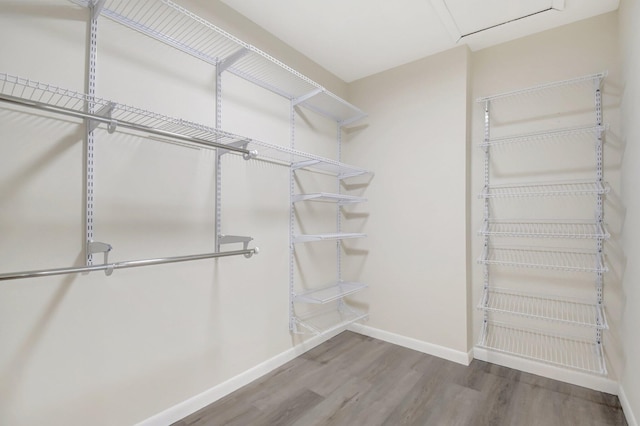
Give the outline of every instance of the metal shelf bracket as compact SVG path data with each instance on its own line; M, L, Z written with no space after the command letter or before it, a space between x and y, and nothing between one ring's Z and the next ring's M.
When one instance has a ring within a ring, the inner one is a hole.
M106 243L93 241L89 241L87 244L87 251L89 255L100 253L104 253L104 264L107 265L108 263L108 255L112 248L110 244ZM106 268L105 273L108 277L113 273L113 268Z

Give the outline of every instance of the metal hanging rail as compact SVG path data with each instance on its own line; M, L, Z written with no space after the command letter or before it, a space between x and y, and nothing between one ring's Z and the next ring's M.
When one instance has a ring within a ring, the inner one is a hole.
M259 252L258 248L249 249L181 256L125 261L96 265L76 267L47 269L8 273L0 274L0 281L18 279L41 277L98 271L104 270L108 276L115 270L129 268L181 262L242 255L248 258Z

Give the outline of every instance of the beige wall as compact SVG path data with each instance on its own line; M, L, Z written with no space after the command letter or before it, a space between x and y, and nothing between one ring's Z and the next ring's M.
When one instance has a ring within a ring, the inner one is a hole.
M370 284L370 289L360 299L370 310L369 326L466 354L469 349L467 341L467 260L464 248L466 240L466 116L468 49L461 47L350 83L350 100L370 114L366 124L352 130L344 152L347 161L358 162L377 172L367 191L369 201L361 218L361 228L370 235L358 245L362 261L350 260L352 267L359 268L361 280Z
M292 339L288 329L288 283L289 173L286 167L228 156L223 159L223 233L253 236L262 253L250 259L238 257L115 271L111 277L97 273L2 282L0 291L0 423L13 425L54 424L133 424L178 404L291 348L300 338ZM95 238L113 245L110 261L184 255L213 251L215 152L182 147L122 130L110 135L99 129L96 143ZM49 119L46 114L1 103L0 108L0 221L2 272L80 265L83 238L82 125L78 119ZM215 122L215 69L103 18L99 23L97 96L213 126ZM0 1L1 71L83 92L87 11L67 1ZM223 77L223 128L274 143L289 146L289 102L231 76ZM191 2L183 4L271 53L340 94L346 85L219 3ZM327 146L313 148L335 156L335 125L308 113L298 124L299 135L308 145L312 134ZM322 266L335 264L335 250Z
M619 133L620 60L617 44L617 13L610 13L479 51L473 53L473 98L505 92L538 84L608 71L603 88L603 105L604 121L610 124L604 151L604 175L613 190L605 202L605 218L612 236L606 245L607 261L611 271L605 275L605 298L610 329L605 335L604 344L610 377L614 379L621 374L620 345L621 263L620 235L622 222L619 180L622 154ZM493 148L491 152L491 183L595 179L595 156L591 139L566 138ZM595 123L593 104L593 87L589 84L564 89L521 96L492 102L492 137L522 134L532 131ZM528 269L491 268L491 285L550 294L572 296L588 300L594 297L595 275L551 272ZM571 198L496 200L491 203L491 214L496 218L593 219L595 208L595 197L569 197ZM476 146L483 140L484 105L476 102L473 107L472 142L472 192L479 195L483 186L483 151ZM595 243L591 241L558 242L546 240L512 241L494 238L493 243L539 247L565 243L565 247L595 249ZM471 206L473 233L482 227L483 201L473 196ZM483 282L482 268L477 266L473 274L474 304L480 299ZM475 237L472 241L473 260L479 258L482 250L481 238ZM482 313L474 309L474 335L479 336ZM525 320L522 325L534 328L545 327L538 322ZM581 337L584 330L576 327L565 331ZM499 321L518 321L510 317L499 317ZM544 368L534 372L543 374ZM584 337L593 338L588 332Z
M638 324L640 324L640 285L640 271L637 260L640 255L640 201L637 184L640 180L640 169L637 164L640 159L640 124L638 120L640 113L640 33L640 3L636 0L623 0L619 11L620 27L620 37L623 59L623 75L620 86L622 91L622 131L621 138L625 147L625 154L622 177L622 195L626 209L623 238L622 238L626 260L623 289L625 300L622 310L622 339L624 350L624 368L621 377L621 390L635 416L635 423L631 422L627 413L629 423L637 425L640 418L640 348L640 337L638 333Z

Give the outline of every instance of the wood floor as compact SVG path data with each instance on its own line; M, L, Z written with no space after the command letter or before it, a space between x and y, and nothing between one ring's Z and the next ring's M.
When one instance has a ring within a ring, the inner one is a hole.
M464 425L497 425L584 426L627 425L617 397L476 360L468 367L351 332L344 332L267 375L173 425L179 426L196 425L236 425L240 426L279 425L349 425L432 425L441 426Z

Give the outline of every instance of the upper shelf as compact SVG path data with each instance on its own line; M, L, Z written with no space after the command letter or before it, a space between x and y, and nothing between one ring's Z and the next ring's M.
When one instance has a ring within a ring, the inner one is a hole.
M342 179L372 173L366 170L315 155L229 133L207 126L99 98L94 98L82 93L0 72L0 100L11 103L95 121L95 125L105 124L110 132L120 126L208 148L219 148L242 154L247 158L256 158L298 168L334 175ZM96 113L87 113L91 104Z
M546 140L568 138L573 136L588 135L596 135L605 131L608 129L608 125L585 125L559 129L555 129L539 132L502 137L492 138L481 143L479 147L488 147L505 145L515 143L534 142Z
M607 71L599 73L593 74L570 79L546 83L516 90L492 95L478 98L475 102L484 102L532 93L560 87L600 81L607 75Z
M242 41L195 14L169 0L106 0L100 12L103 16L217 67L218 72L228 71L233 74L290 100L296 105L302 106L334 120L343 126L367 116L364 112L330 92L320 85L271 56L251 45ZM70 0L76 4L87 7L91 2L87 0Z

